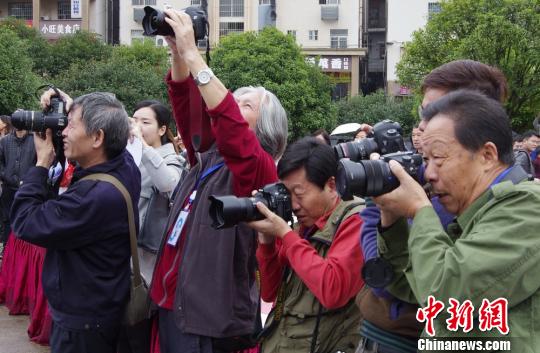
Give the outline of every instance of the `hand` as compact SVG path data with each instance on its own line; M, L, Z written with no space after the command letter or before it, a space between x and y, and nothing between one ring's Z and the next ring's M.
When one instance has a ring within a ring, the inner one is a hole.
M178 49L176 45L176 38L172 36L164 36L165 40L167 43L170 50L171 55L174 59L174 57L179 57L179 54Z
M168 9L163 12L166 14L165 20L172 28L175 34L176 51L184 60L188 60L194 56L200 55L196 46L192 20L189 15L182 11L177 11L172 9Z
M52 139L52 130L47 128L45 136L38 133L34 133L34 141L37 158L36 166L44 167L48 169L52 164L54 160L55 156L54 146Z
M261 202L257 202L256 206L259 211L262 215L266 217L265 219L257 221L248 222L247 225L260 233L262 233L263 237L261 243L268 243L268 237L271 236L283 238L286 234L292 230L286 222L281 218L271 211ZM261 240L261 237L258 238Z
M57 95L55 91L51 87L50 89L44 92L40 98L40 104L43 110L50 106L50 101L52 97ZM64 92L59 89L57 89L60 93L60 95L62 99L66 104L66 111L69 111L73 102L72 98Z
M142 135L142 132L140 124L136 122L133 118L130 118L130 142L132 143L134 138L138 138L141 142L143 146L147 147L148 145L144 139Z
M426 206L431 206L431 203L421 185L412 178L403 168L398 162L391 160L389 163L390 168L395 177L399 180L400 186L391 192L377 197L372 198L381 210L381 226L386 227L390 226L401 217L413 218L419 209Z

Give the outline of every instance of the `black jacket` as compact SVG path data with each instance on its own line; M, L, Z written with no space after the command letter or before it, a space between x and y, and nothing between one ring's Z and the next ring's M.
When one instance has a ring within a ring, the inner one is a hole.
M41 167L32 168L25 177L15 197L11 213L13 228L19 238L37 245L47 248L42 275L43 289L49 303L54 321L62 327L74 329L105 327L119 324L129 295L130 279L130 252L127 210L125 201L121 194L111 183L90 180L78 181L82 177L94 173L106 173L117 177L130 193L135 213L135 219L138 220L137 204L140 194L141 181L139 170L130 154L125 151L114 159L87 169L77 168L74 173L72 184L66 192L50 200L46 199L48 191L46 183L48 171Z

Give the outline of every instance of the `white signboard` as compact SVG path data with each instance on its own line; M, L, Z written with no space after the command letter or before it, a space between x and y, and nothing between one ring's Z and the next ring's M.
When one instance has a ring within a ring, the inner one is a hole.
M82 16L81 4L81 0L71 0L71 18L81 18Z

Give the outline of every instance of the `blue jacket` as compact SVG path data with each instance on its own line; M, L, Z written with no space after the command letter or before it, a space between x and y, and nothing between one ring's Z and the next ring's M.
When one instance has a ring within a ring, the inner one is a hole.
M140 195L141 181L139 170L130 154L125 151L118 156L106 162L87 169L77 168L74 173L72 184L66 192L52 199L48 199L47 175L49 171L42 167L33 167L25 176L15 198L11 212L14 231L19 238L47 249L42 275L43 289L49 303L53 320L60 326L70 329L86 329L115 326L119 324L129 296L130 278L130 254L129 235L126 204L122 194L110 183L90 180L77 182L83 177L93 173L106 173L117 177L130 193L135 213L135 219L138 220L137 203Z

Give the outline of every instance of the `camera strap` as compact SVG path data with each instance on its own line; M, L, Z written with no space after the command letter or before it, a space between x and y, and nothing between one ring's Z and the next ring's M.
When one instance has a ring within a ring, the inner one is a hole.
M179 239L188 216L190 212L197 193L197 190L201 182L224 166L224 161L219 163L205 170L196 182L193 189L188 198L184 203L185 204L178 216L176 220L173 228L167 240L167 244L174 247L177 245Z

